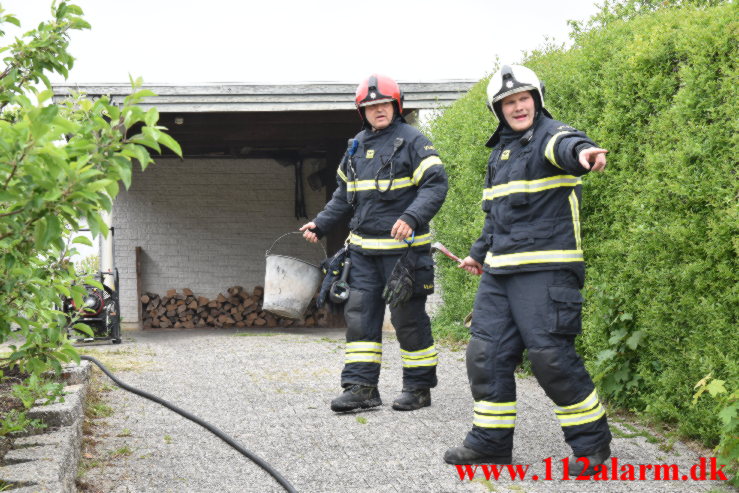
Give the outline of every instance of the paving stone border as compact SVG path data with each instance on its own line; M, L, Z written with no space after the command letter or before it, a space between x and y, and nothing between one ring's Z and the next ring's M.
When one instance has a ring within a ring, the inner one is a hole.
M64 402L31 408L28 413L29 418L42 420L47 426L43 433L15 438L13 449L6 454L6 466L0 468L0 480L18 486L13 491L19 493L71 493L76 492L75 482L82 439L82 426L84 419L84 404L90 381L90 362L84 361L79 365L73 365L65 367L62 377L65 384L65 395Z

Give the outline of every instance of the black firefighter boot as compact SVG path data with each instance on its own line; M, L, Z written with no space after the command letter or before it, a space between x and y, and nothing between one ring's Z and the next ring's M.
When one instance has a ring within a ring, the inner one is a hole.
M610 446L606 444L606 446L590 454L583 456L576 456L574 455L569 458L569 473L574 476L591 476L596 473L596 466L603 464L611 455ZM585 458L588 461L577 461L581 458Z
M444 455L444 461L449 464L459 465L478 464L498 464L496 465L512 464L512 455L493 455L489 453L483 453L463 446L448 449Z
M354 410L360 408L365 409L380 406L382 403L378 389L373 387L355 384L346 388L342 394L331 401L331 409L335 412L345 412Z
M396 410L405 411L416 410L431 405L431 400L430 389L424 389L408 390L404 389L399 397L397 397L392 404L392 408Z

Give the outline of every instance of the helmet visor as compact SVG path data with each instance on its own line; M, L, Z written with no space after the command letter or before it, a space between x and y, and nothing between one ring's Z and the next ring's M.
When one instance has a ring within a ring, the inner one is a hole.
M501 100L510 95L525 91L538 91L538 87L530 84L511 84L510 88L504 88L494 96L492 102L496 103Z
M364 107L381 104L385 103L389 103L394 101L394 98L382 97L380 99L376 100L372 100L363 102L359 104L359 107Z

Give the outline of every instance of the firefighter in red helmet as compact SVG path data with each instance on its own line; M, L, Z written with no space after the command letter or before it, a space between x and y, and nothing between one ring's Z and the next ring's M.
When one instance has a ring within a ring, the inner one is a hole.
M311 221L300 228L307 240L313 242L335 227L348 221L350 233L346 244L351 263L349 274L349 296L344 306L344 313L347 324L345 364L341 376L342 393L331 402L331 409L339 413L382 405L378 387L382 350L382 327L386 305L390 305L391 318L400 345L403 368L403 390L391 407L397 410L413 410L431 405L430 389L437 385L436 369L438 357L425 307L427 297L434 290L434 273L430 247L429 223L440 208L446 196L448 184L444 167L432 143L419 131L406 123L403 117L403 95L398 84L386 75L372 75L360 83L356 92L355 102L364 127L350 142L337 172L338 187L324 209Z

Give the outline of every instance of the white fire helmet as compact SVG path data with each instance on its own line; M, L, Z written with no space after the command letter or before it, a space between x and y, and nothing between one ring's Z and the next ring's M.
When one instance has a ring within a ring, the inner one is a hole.
M535 95L538 95L539 102L542 108L544 107L544 89L543 85L537 76L532 70L520 65L503 65L491 78L487 87L487 105L490 110L495 113L499 120L503 122L503 118L494 105L509 95L524 91L533 91Z

